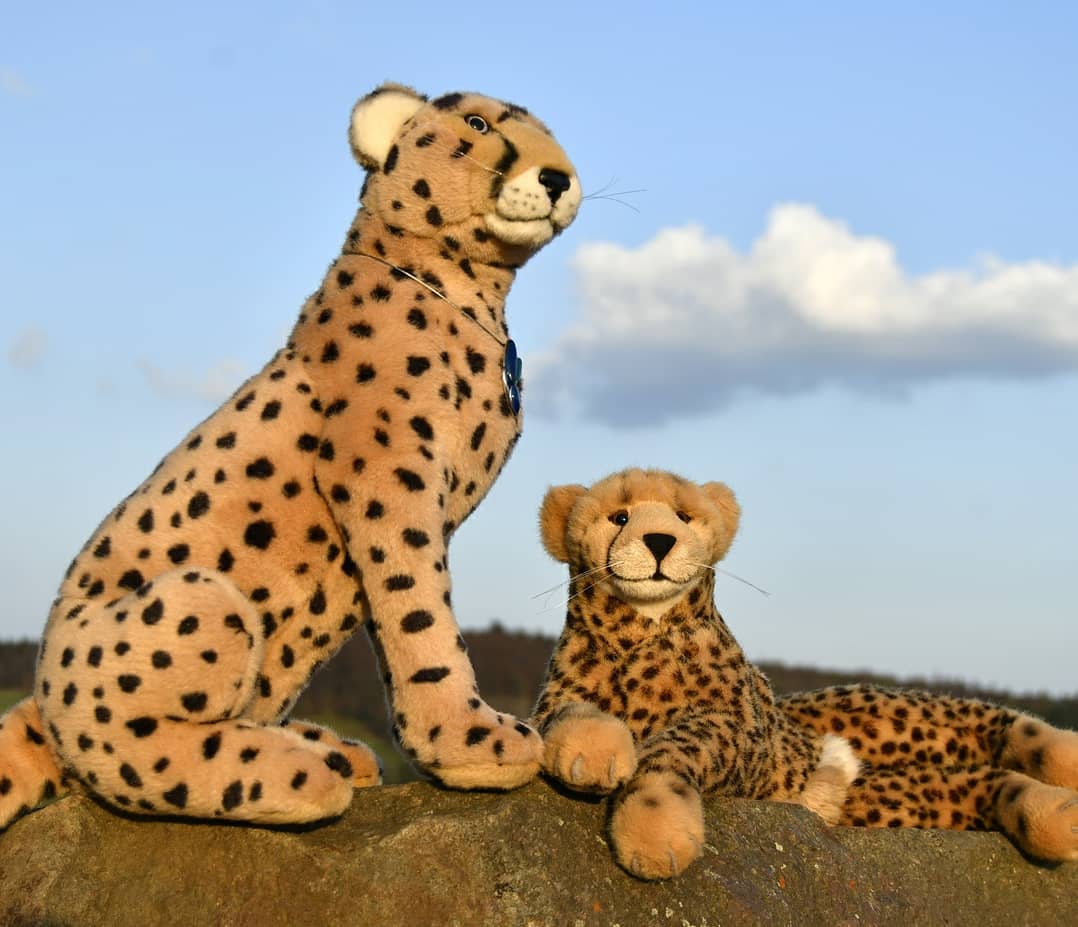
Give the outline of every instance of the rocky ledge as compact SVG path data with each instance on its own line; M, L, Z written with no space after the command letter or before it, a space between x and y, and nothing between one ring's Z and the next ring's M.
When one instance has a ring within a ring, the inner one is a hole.
M828 828L804 809L772 803L713 799L708 810L709 841L704 856L681 877L662 883L639 882L616 867L603 838L604 804L564 796L541 782L510 794L451 792L418 783L360 791L342 819L303 831L125 819L80 796L68 797L20 820L0 836L0 924L23 927L159 925L261 927L312 925L573 927L659 925L700 927L850 925L1061 925L1078 923L1078 865L1047 867L1030 862L998 834Z

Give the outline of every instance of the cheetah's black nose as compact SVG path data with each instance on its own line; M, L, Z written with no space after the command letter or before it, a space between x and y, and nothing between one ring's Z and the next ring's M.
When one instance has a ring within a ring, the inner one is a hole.
M543 168L538 175L539 182L546 188L552 206L556 204L561 195L571 187L571 179L566 173L552 168Z
M643 540L645 544L655 557L657 566L668 552L672 549L676 542L676 538L672 535L663 533L648 533L643 535Z

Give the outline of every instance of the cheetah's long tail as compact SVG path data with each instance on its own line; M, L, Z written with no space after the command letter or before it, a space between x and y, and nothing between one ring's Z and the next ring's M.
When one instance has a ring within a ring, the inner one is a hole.
M45 741L40 715L33 699L28 697L17 704L0 718L0 832L13 821L42 802L66 792L63 777Z

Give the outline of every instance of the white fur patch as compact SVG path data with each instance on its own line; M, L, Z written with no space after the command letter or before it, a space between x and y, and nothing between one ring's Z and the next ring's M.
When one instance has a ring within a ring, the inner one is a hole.
M861 763L850 744L845 738L832 734L824 735L820 760L817 769L828 767L838 770L842 775L847 786L856 779L861 767Z

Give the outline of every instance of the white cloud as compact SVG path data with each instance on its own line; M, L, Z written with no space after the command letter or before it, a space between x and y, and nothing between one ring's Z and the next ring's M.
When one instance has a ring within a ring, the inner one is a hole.
M11 96L26 97L30 96L32 92L29 86L15 71L10 68L0 68L0 93Z
M48 335L43 329L35 327L27 327L18 332L8 345L8 360L16 368L27 370L34 368L39 364L47 351L48 343Z
M200 375L165 370L147 361L139 361L139 368L146 383L152 391L166 398L196 399L217 404L230 396L243 381L249 372L244 364L235 359L224 359Z
M533 361L528 382L530 407L543 414L571 408L586 417L628 426L649 424L714 409L745 391L779 394L805 392L827 383L891 393L931 380L962 375L1029 377L1078 370L1078 267L1035 261L1011 264L983 257L968 268L911 276L898 265L893 246L882 239L859 235L807 205L776 206L762 235L746 254L695 226L665 229L636 250L605 242L581 246L574 260L582 306L582 317L562 335L551 352Z

